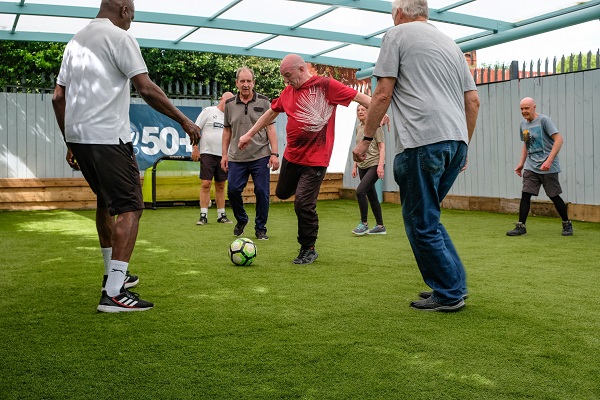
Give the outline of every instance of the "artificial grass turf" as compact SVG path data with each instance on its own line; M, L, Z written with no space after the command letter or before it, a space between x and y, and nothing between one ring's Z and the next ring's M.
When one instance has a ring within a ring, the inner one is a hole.
M424 287L405 236L399 205L382 205L388 235L355 237L350 232L358 222L358 206L351 200L320 201L318 207L321 223L317 248L319 259L311 266L295 266L290 261L297 255L296 220L292 203L272 203L268 226L270 241L256 241L259 256L251 267L234 267L226 256L234 226L217 224L214 208L209 210L209 225L195 226L199 211L193 207L145 211L130 268L142 280L135 290L157 305L148 312L117 315L97 314L102 268L92 211L0 212L0 326L2 330L0 398L15 399L115 398L268 399L594 399L600 396L598 356L600 348L600 307L593 297L594 283L599 281L598 264L600 224L574 222L575 236L562 238L559 218L529 217L526 237L506 237L505 232L514 226L514 215L444 210L442 219L467 267L470 297L464 310L456 314L426 313L410 309L408 305ZM249 223L245 236L253 239L253 227ZM252 219L254 208L247 206Z

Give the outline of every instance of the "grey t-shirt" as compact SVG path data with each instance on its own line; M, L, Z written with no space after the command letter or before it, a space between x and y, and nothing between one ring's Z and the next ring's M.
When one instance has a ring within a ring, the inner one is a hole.
M550 118L539 113L538 116L532 121L523 120L520 125L520 135L521 139L525 144L527 151L527 157L525 162L524 169L532 171L539 174L547 174L560 172L560 167L557 155L548 171L542 171L541 166L548 157L554 144L554 140L551 136L559 132L553 123Z
M248 146L243 150L238 149L239 138L250 130L256 122L266 111L270 109L270 100L265 96L255 92L252 99L246 104L241 101L238 94L234 97L226 101L224 113L224 126L231 128L232 135L228 151L228 157L229 161L240 162L245 162L257 160L264 157L270 156L271 151L266 128L259 131L251 140Z
M391 77L396 78L392 101L393 126L396 137L396 155L405 149L418 147L447 140L454 140L468 142L468 136L463 93L477 89L463 53L453 40L429 23L417 21L401 24L392 28L384 35L378 60L373 75L377 77Z

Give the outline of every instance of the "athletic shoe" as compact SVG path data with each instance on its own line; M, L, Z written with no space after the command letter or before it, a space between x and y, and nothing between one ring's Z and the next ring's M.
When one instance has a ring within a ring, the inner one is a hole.
M374 234L384 235L387 233L386 230L385 226L381 226L377 225L376 226L367 232L367 234L371 235Z
M127 270L126 275L124 282L124 287L127 289L136 286L139 282L139 277L134 275L131 275ZM103 292L105 289L106 283L107 281L108 275L104 275L103 277L102 288Z
M232 224L233 222L227 218L226 214L224 212L217 220L218 223L228 224Z
M238 222L235 226L233 232L234 236L240 237L239 236L243 235L245 226L248 224L246 223L242 223Z
M418 296L422 299L427 299L431 297L433 293L432 291L423 291L418 294ZM466 295L463 295L463 300L464 300L468 299L469 295L468 294L464 294Z
M318 257L318 253L315 251L314 246L310 246L312 247L302 247L297 258L293 260L294 265L295 264L312 264Z
M366 234L369 230L368 225L364 224L361 222L356 228L352 230L352 233L356 235L362 235Z
M434 301L432 295L429 298L412 302L410 303L410 307L417 310L424 311L454 312L458 311L465 307L464 300L460 300L454 303L448 304L446 305L438 303Z
M136 286L139 282L139 277L134 275L131 275L128 270L126 273L125 281L124 279L124 285L125 289L127 289Z
M524 223L518 222L517 221L516 226L513 230L507 232L506 235L509 236L519 236L525 234L526 234L526 227Z
M569 219L569 221L563 221L562 224L563 228L562 233L563 236L572 236L573 234L573 230L572 223Z
M204 225L208 223L207 216L207 214L206 213L202 213L201 212L200 217L196 224L199 225Z
M153 308L154 304L150 302L140 299L138 294L129 291L123 288L117 296L109 297L105 291L103 291L97 310L99 312L113 313L124 312L145 311Z
M266 233L267 232L257 231L255 234L257 239L262 240L269 240L269 238Z

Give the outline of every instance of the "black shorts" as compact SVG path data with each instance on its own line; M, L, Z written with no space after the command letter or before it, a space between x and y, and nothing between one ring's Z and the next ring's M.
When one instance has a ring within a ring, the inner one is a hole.
M117 215L143 209L144 205L139 170L131 142L116 145L90 144L67 143L81 169L82 174L97 197L97 208L109 208L110 215Z
M543 174L539 174L529 170L523 170L523 185L522 192L528 193L537 196L539 193L540 186L543 186L547 196L551 198L559 195L563 192L559 182L558 173Z
M213 181L213 177L216 182L223 182L227 181L228 173L222 170L220 165L222 157L223 156L219 156L211 154L200 154L200 174L199 176L201 180L206 180Z

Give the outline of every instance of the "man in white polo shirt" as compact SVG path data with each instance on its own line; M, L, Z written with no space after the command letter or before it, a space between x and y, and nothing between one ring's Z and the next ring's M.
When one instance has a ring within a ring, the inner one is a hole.
M152 308L153 304L128 291L127 287L137 284L137 277L132 281L128 271L128 265L136 240L140 218L144 207L139 172L131 141L129 113L130 99L130 80L148 105L178 122L189 136L192 145L198 144L199 128L170 102L162 90L150 80L146 66L135 38L127 32L134 18L134 0L102 0L97 17L73 37L66 47L53 98L53 105L58 125L67 145L67 162L72 168L80 170L97 197L96 225L105 267L102 295L97 310L103 312L145 311Z

